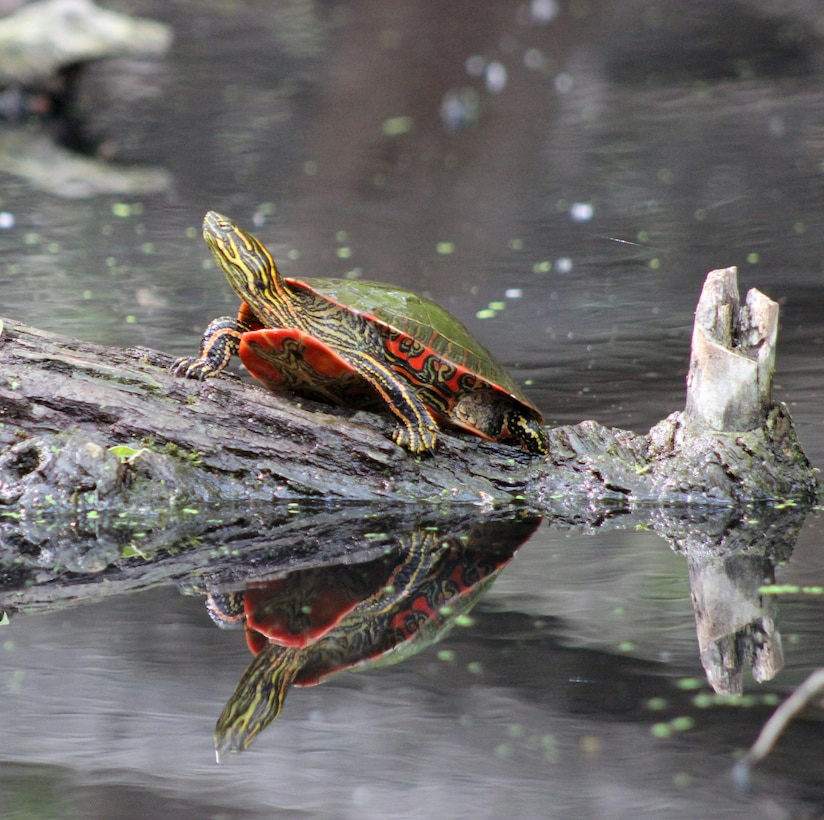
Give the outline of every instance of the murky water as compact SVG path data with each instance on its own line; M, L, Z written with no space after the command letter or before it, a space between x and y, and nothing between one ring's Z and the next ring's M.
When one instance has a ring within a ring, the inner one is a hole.
M706 270L738 264L742 289L756 286L783 304L775 394L788 402L811 461L824 462L821 401L824 115L821 56L805 33L824 23L789 5L786 21L767 18L768 4L692 4L674 21L655 4L449 3L254 1L242 3L143 0L108 4L172 23L177 39L165 62L92 67L79 104L96 100L86 128L118 163L164 167L174 180L167 194L66 200L10 174L0 176L0 250L0 313L79 338L120 346L142 344L181 354L193 351L209 318L234 311L237 303L198 235L202 214L212 207L257 231L292 275L353 275L396 282L427 294L459 316L523 382L552 424L591 419L640 431L681 406L694 308ZM785 667L771 682L743 684L753 705L707 704L708 687L699 657L687 564L659 535L629 526L594 534L558 531L545 524L515 556L467 620L434 647L396 666L340 676L316 687L294 687L279 719L242 755L217 768L211 747L214 722L251 659L241 633L215 629L202 602L166 586L83 607L16 619L0 629L0 815L11 817L768 817L819 816L824 809L820 714L798 722L756 775L754 792L736 796L727 775L737 753L752 742L772 703L823 662L821 596L797 592L779 601ZM821 586L824 568L820 520L808 517L789 562L775 570L778 583Z

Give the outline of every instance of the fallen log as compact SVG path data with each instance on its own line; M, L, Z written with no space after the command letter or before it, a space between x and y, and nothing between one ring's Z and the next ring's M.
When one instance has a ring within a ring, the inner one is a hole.
M787 408L769 397L778 313L775 303L752 291L743 307L739 302L734 268L710 273L698 311L685 411L670 415L644 435L607 428L593 421L549 430L550 456L533 458L511 447L444 430L435 457L414 457L395 445L387 435L394 421L384 416L347 410L275 394L230 376L199 383L170 376L171 356L143 348L121 350L70 340L5 319L0 341L0 508L20 514L65 507L75 514L106 510L125 510L136 516L198 504L318 498L355 501L466 502L487 505L522 503L540 512L569 511L583 500L625 510L640 503L673 504L695 503L730 504L753 500L814 497L817 477L800 446Z

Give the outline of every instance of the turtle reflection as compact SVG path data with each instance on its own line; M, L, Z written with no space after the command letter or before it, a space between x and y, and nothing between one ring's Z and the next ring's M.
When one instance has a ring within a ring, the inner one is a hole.
M519 547L535 530L539 519L531 518L510 522L497 521L491 528L478 525L469 535L446 537L434 530L420 530L402 539L400 549L371 562L305 570L268 583L248 583L243 593L211 592L206 605L218 625L243 624L253 659L217 721L215 736L216 754L246 750L256 735L279 716L289 687L314 685L331 675L356 666L396 663L428 646L445 635L451 626L477 602Z

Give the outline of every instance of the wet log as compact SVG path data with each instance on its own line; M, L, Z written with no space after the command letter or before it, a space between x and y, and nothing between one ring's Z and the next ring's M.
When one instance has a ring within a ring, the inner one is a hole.
M738 301L734 269L710 273L698 311L686 411L673 414L644 435L605 427L593 421L549 430L550 456L533 458L510 446L480 441L473 436L443 431L435 456L413 457L391 442L392 418L280 396L231 376L198 383L169 376L170 355L146 349L113 349L67 339L6 320L0 338L0 510L31 515L38 510L68 509L74 514L105 510L153 513L200 504L317 498L360 501L523 503L540 512L566 514L597 502L606 509L627 510L639 504L736 503L751 500L813 497L817 478L800 446L787 407L772 403L769 393L778 310L767 298L752 292L743 306Z

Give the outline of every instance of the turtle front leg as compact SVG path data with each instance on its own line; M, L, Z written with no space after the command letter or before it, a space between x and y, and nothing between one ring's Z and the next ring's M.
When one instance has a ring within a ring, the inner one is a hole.
M172 374L183 377L201 380L219 375L229 363L232 357L237 354L242 335L254 328L246 322L228 316L215 319L207 327L202 338L199 357L183 357L176 360L170 368Z
M397 444L414 453L424 453L433 451L437 442L438 427L432 415L408 383L398 378L392 370L372 357L347 351L345 356L378 393L391 411L399 418L403 425L396 430L393 437Z

